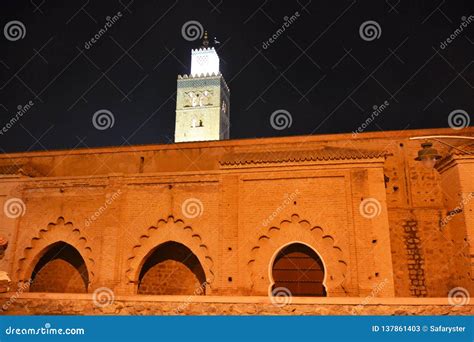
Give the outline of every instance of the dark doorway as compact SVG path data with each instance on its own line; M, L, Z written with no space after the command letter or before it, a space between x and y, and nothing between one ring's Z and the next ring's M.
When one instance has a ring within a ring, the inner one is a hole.
M157 247L147 258L141 270L139 277L138 294L167 295L201 295L205 294L205 273L198 259L188 247L176 242L167 242Z
M87 293L88 283L88 271L83 258L77 250L72 246L64 242L58 242L51 245L37 263L32 273L32 283L30 287L30 292L45 292L68 293Z
M292 296L326 296L326 291L323 282L325 273L323 263L315 251L306 245L299 243L295 243L285 247L280 251L275 259L272 269L272 273L274 281L274 288L282 287L286 288L291 292Z

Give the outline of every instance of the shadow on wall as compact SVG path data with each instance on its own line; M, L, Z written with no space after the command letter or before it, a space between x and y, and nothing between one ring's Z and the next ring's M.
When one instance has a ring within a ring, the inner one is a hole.
M84 261L79 252L72 246L64 242L57 242L50 246L44 255L40 259L36 265L31 276L32 282L30 288L30 292L76 293L87 293L89 280L88 277L88 271Z
M138 294L159 295L191 295L196 294L196 289L201 288L206 280L204 271L197 257L193 254L191 250L182 244L175 242L166 242L153 250L145 260L139 276ZM205 294L205 291L199 294Z

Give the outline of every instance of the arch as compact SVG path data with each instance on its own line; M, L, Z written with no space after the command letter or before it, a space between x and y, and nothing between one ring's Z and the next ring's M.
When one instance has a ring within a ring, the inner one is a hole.
M347 291L344 287L346 280L347 270L348 266L347 257L340 247L336 245L334 237L324 231L322 227L312 225L306 220L300 219L299 215L293 214L289 220L282 220L278 226L272 226L262 235L258 239L256 243L252 248L250 254L251 256L248 262L248 266L250 270L250 280L252 289L252 293L259 295L271 293L273 282L271 272L271 268L278 253L282 247L295 243L300 243L312 248L319 257L323 264L325 271L324 285L326 290L327 296L347 296Z
M29 288L29 292L48 292L71 293L87 293L89 281L87 267L84 260L79 252L73 246L61 241L48 246L42 253L31 274L31 284Z
M325 282L326 276L324 262L316 250L307 244L300 242L293 242L281 247L275 254L269 267L270 274L269 277L271 282L270 287L270 294L277 288L287 288L293 296L308 296L323 297L327 295Z
M205 277L206 289L211 285L214 278L213 265L213 261L209 253L208 247L202 240L201 236L197 233L189 226L185 224L182 220L170 216L166 219L160 219L156 226L152 226L147 229L145 233L140 236L139 240L132 248L132 250L127 260L128 267L126 273L129 283L135 284L138 289L138 285L140 278L140 273L146 259L156 247L168 242L175 242L184 245L195 255L204 271Z
M138 294L169 295L198 295L205 294L205 290L206 280L204 271L198 259L191 250L182 244L173 241L169 241L162 244L151 251L144 261L140 270L138 288Z
M95 262L92 256L93 255L91 247L88 244L87 238L83 235L80 229L74 226L72 222L66 221L63 217L59 217L55 223L49 223L46 228L40 229L36 235L31 240L29 245L23 250L23 255L19 260L17 274L19 282L19 286L30 282L30 277L33 273L34 268L49 246L59 242L63 242L73 247L81 256L85 263L86 268L88 272L88 285L92 282L95 274Z

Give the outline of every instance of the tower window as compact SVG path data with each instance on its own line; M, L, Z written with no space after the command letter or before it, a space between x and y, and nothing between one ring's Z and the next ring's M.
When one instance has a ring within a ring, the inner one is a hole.
M193 118L191 124L191 128L201 127L205 127L203 126L203 122L202 120L198 120L195 118Z

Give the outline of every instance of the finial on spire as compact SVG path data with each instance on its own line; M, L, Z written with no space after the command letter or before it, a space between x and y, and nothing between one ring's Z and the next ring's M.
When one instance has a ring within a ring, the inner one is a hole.
M204 33L202 45L205 49L206 48L209 46L208 34L206 30Z

